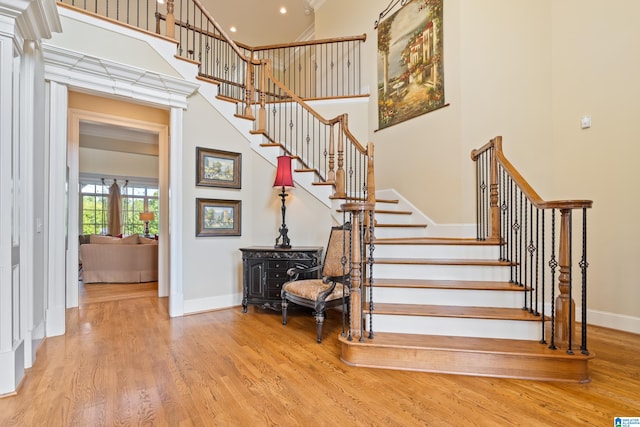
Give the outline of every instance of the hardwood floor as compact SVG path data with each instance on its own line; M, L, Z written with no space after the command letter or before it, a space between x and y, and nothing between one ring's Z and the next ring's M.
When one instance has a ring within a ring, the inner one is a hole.
M325 325L325 338L322 344L315 343L315 320L304 311L290 311L287 326L282 326L280 314L252 307L243 315L240 307L171 319L167 314L167 300L151 296L132 296L134 289L126 287L119 297L100 297L90 294L106 290L87 286L80 308L67 310L67 335L46 339L39 349L35 366L29 369L17 395L0 399L0 426L102 426L125 425L174 426L334 426L338 425L373 426L471 425L478 426L514 425L533 426L612 426L615 416L640 417L640 336L592 327L589 346L598 356L591 363L592 383L572 384L460 376L349 367L339 360L340 348L337 337L341 330L339 313L330 312Z

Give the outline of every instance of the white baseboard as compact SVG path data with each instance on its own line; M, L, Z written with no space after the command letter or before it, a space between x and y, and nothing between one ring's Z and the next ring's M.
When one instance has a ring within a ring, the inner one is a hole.
M47 309L46 314L46 336L48 337L64 335L66 330L65 319L65 314L66 306L60 306L58 307L54 307Z
M0 396L14 394L18 386L24 375L24 341L21 341L15 348L10 351L4 352L0 352L0 371L3 375L0 375Z
M186 300L184 302L184 315L227 308L241 305L242 297L242 293L237 293L235 294L231 294L214 297Z
M599 326L622 331L638 334L640 334L640 317L631 316L597 310L589 309L587 312L587 324L590 325ZM576 311L575 318L577 322L580 322L582 318L582 308L576 305ZM551 307L550 303L546 303L545 306L546 313L550 313Z
M595 310L587 310L587 324L605 327L607 328L624 331L637 334L640 334L640 317L631 316ZM581 320L581 310L576 307L576 320Z

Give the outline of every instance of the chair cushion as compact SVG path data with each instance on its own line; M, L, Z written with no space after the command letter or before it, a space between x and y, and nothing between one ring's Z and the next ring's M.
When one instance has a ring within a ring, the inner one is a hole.
M322 279L305 279L301 280L288 282L283 285L283 289L288 293L303 298L314 301L318 300L318 296L321 292L325 291L331 287L331 283L323 283ZM343 287L345 291L344 295L349 296L349 287L344 287L341 283L337 283L334 290L324 301L330 301L343 297Z

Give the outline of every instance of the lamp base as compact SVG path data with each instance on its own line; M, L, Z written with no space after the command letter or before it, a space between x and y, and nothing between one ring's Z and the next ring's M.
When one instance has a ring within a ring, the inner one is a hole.
M282 203L281 211L282 215L282 224L279 230L280 234L276 239L274 248L287 249L291 248L290 241L288 235L288 229L285 222L286 209L285 202L287 195L285 191L285 187L283 185L280 195ZM279 243L280 239L282 239L282 243Z
M288 234L288 229L284 223L280 229L280 234L276 239L274 247L276 248L283 249L287 249L291 248L291 246L289 238L287 234ZM282 243L279 243L280 239L282 239Z

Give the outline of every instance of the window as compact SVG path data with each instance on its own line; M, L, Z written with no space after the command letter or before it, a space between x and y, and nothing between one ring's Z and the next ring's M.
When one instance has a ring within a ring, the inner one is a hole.
M139 218L140 212L154 212L154 220L149 222L149 231L152 236L158 233L158 196L159 192L158 188L127 185L121 190L122 194L123 232L125 234L144 233L144 224Z
M159 188L157 184L147 183L133 183L129 180L127 184L121 187L122 203L122 233L128 235L136 233L144 234L144 224L139 218L140 212L154 212L154 220L149 222L149 230L152 235L158 233L159 212L158 205ZM80 227L82 234L107 234L108 218L107 219L109 186L99 183L92 183L90 179L80 178L81 196L80 217L82 222Z
M80 206L81 230L81 234L107 234L107 211L108 187L103 185L85 184L81 184L81 202Z

